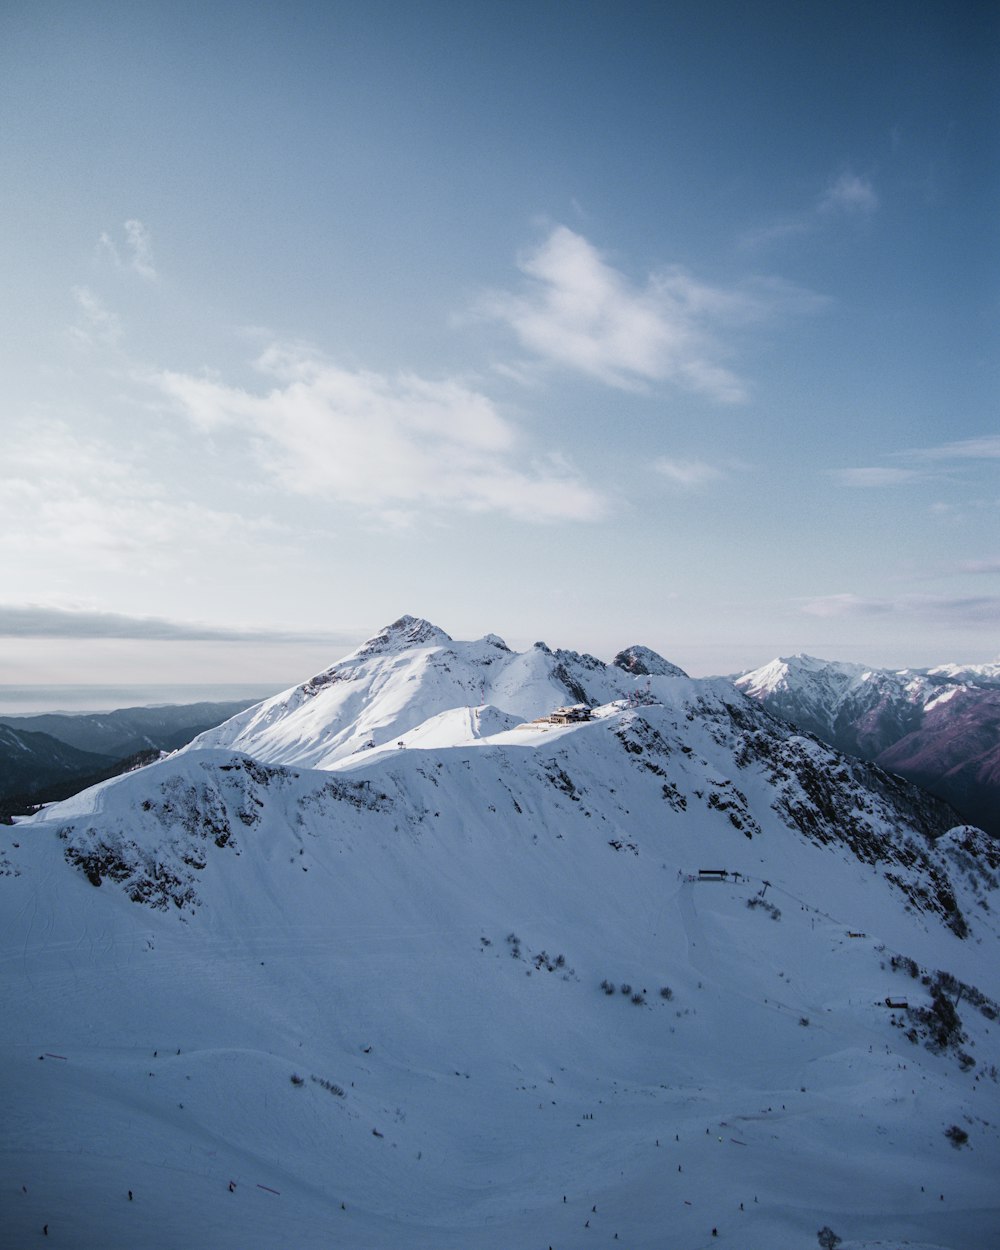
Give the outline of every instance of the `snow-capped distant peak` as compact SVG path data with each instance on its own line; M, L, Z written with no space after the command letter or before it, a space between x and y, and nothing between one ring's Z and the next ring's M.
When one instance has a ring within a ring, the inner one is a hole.
M410 615L403 615L361 646L354 655L359 656L379 655L394 651L402 651L421 646L447 645L453 641L447 633L423 618L417 618Z
M843 684L862 679L868 671L863 665L846 662L825 660L802 653L791 656L778 657L762 667L742 674L736 678L736 684L746 693L758 698L767 693L785 689L794 689L814 680L819 676Z
M961 664L948 663L926 670L926 675L933 679L944 679L954 682L978 685L989 685L1000 684L1000 661L982 664Z
M650 648L640 645L633 645L619 652L612 661L615 666L635 676L675 676L686 677L687 675L682 669L668 661Z

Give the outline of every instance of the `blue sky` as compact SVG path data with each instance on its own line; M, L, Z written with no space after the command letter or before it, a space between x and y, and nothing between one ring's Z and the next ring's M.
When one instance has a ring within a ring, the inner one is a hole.
M58 4L12 0L0 15L0 258L3 270L0 681L298 681L405 611L428 617L459 638L497 631L516 647L538 639L603 655L642 641L695 673L729 672L796 651L894 666L995 659L1000 651L1000 432L997 421L998 11L983 3L578 3Z

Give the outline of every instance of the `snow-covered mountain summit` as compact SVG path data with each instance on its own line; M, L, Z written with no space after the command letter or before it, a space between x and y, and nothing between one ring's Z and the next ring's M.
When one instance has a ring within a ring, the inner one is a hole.
M447 645L453 641L450 636L438 627L423 619L404 614L363 644L353 655L358 656L367 656L405 650L414 647Z
M798 690L810 683L821 683L829 689L843 690L848 686L861 680L869 670L861 665L835 661L828 661L802 653L786 657L778 657L758 669L740 675L736 680L738 685L754 697L782 690Z
M790 728L724 680L691 680L645 648L628 648L624 667L541 644L516 654L495 636L459 643L427 623L404 617L336 665L155 764L82 793L0 833L0 1092L5 1110L0 1225L12 1246L32 1245L44 1223L70 1246L173 1247L436 1250L725 1244L799 1250L829 1224L852 1250L915 1244L959 1250L992 1250L999 1216L1000 1099L994 1035L1000 1012L1000 849L916 787Z
M748 695L764 703L773 712L816 734L843 750L855 751L863 738L868 746L872 738L888 733L897 738L931 692L931 683L922 675L907 671L894 673L845 662L829 661L801 654L775 659L765 666L735 678L735 684ZM887 711L892 725L885 725Z
M456 709L493 707L514 722L545 716L561 705L578 703L595 706L630 697L641 687L636 678L683 676L682 671L649 649L636 647L620 654L610 666L587 654L551 649L542 642L522 654L511 651L502 639L492 634L473 642L459 642L425 620L404 615L336 664L297 687L276 696L193 740L188 751L220 746L243 751L263 761L329 769L362 751L394 746L435 719Z
M926 670L927 676L933 680L943 679L951 683L960 683L972 685L1000 685L1000 661L991 663L963 665L950 663L934 667Z

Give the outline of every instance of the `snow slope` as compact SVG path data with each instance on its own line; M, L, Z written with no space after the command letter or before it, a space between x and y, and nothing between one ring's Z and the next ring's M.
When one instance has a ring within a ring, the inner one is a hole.
M331 669L334 680L272 700L164 761L97 787L0 833L0 1053L5 1113L0 1141L0 1245L56 1244L74 1247L486 1247L803 1247L828 1223L852 1247L916 1245L982 1250L997 1245L1000 1093L994 1068L1000 978L996 844L971 828L948 829L949 812L906 784L790 731L724 682L640 674L539 647L517 657L493 639L461 645L406 617L404 626ZM592 719L567 726L527 723L574 697L559 669L595 703ZM962 994L951 1038L929 1050L945 1011L937 970L949 972L947 1002ZM914 1012L886 1008L885 996L905 996ZM944 1134L953 1124L969 1134L959 1149ZM698 880L703 868L727 870L725 880Z

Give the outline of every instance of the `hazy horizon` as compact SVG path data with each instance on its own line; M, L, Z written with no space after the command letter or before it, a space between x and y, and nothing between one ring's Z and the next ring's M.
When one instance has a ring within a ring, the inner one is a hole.
M132 682L0 683L0 716L15 716L48 713L80 714L118 710L123 708L204 702L228 702L263 699L294 687L342 658L338 656L328 662L280 681L238 682ZM836 662L851 662L894 671L932 668L944 663L989 663L1000 658L996 656L980 661L957 660L953 657L931 658L920 664L873 663L866 655L838 656L819 654L815 658ZM730 677L763 665L780 656L776 651L747 664L716 667L681 662L674 653L663 657L680 665L691 677ZM623 644L616 651L631 645L645 645L637 638ZM609 654L597 657L609 663L614 656ZM562 647L561 641L553 640L553 646ZM785 652L785 656L802 652ZM514 649L528 649L526 645Z
M111 686L83 683L30 686L0 685L0 715L8 717L49 713L82 714L112 711L126 708L207 702L231 702L269 697L287 687L265 683L225 683L213 685L193 684L130 684Z

